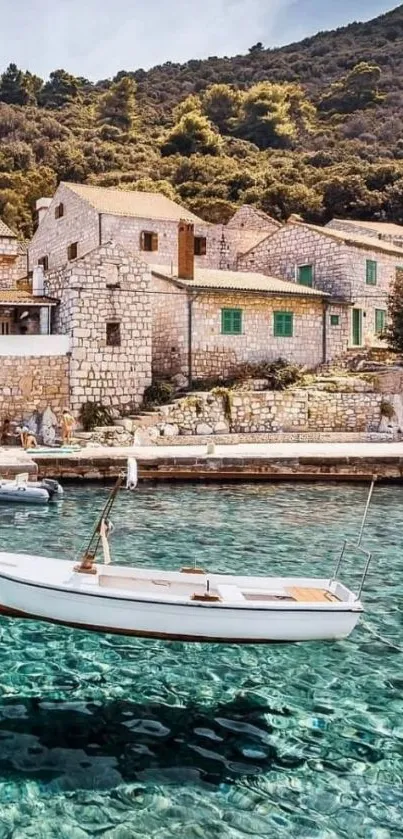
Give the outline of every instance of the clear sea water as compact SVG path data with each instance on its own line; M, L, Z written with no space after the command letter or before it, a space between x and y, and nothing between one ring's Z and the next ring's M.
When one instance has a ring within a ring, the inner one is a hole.
M403 599L403 487L377 487L370 512L365 541L375 553L365 593L366 619L344 642L242 647L171 643L95 635L38 623L0 619L0 839L83 839L96 836L105 839L239 839L258 837L321 839L386 839L403 836ZM348 485L346 485L141 486L134 494L121 492L115 508L112 547L116 560L173 569L195 560L206 568L230 572L330 574L343 535L356 536L367 488ZM0 548L69 558L78 552L107 494L107 488L69 486L62 506L45 509L0 506ZM346 565L345 580L356 586L363 561L353 555Z

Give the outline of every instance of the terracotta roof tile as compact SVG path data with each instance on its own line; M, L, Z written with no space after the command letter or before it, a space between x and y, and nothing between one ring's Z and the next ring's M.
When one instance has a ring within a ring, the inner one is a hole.
M330 295L320 290L300 285L296 283L257 273L195 268L195 280L186 280L180 279L175 275L171 275L170 269L165 266L152 266L152 273L159 277L173 281L178 285L200 289L233 290L247 292L263 292L282 295L290 295L302 297L310 297L325 298Z
M403 257L403 249L390 243L368 236L367 237L356 234L352 231L342 231L337 229L326 227L322 227L297 221L288 221L287 226L291 225L300 226L334 239L354 246L370 250L393 254L395 254L401 258Z
M17 238L16 234L0 219L0 237L7 238Z
M0 289L0 305L6 304L11 305L24 305L28 306L45 305L50 306L55 305L59 302L56 299L44 296L35 296L29 291L19 288L14 288L10 289Z
M86 201L99 212L107 214L158 220L178 221L185 219L196 224L207 224L188 210L160 193L142 192L63 182L63 186L69 189Z

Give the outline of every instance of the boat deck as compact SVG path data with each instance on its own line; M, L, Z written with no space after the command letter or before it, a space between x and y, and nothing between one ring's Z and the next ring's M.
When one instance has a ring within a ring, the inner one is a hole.
M309 587L311 588L289 587L291 588L287 588L287 594L298 602L339 602L339 598L327 590Z

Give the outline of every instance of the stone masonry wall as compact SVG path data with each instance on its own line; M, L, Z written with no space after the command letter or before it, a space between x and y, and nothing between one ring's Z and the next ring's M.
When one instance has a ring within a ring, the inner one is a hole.
M120 244L127 250L149 264L168 267L173 266L174 273L177 269L178 257L178 221L173 221L106 215L102 214L102 241L113 241ZM201 268L218 268L220 260L222 229L221 225L212 225L200 223L195 225L194 235L206 237L206 256L195 256L195 266ZM143 231L158 233L158 250L153 252L141 251L140 246L140 238ZM184 218L186 218L186 209L184 208Z
M320 299L312 298L273 297L233 292L204 293L197 295L192 308L192 351L193 373L195 378L230 375L238 365L276 359L282 357L299 364L315 367L323 361L323 304ZM153 298L153 371L158 375L188 374L188 312L187 295L172 283L152 277ZM344 348L348 326L346 307L330 307L326 315L328 358L340 355ZM221 308L241 308L243 312L243 335L221 335ZM274 337L273 320L275 310L290 311L294 313L294 334L292 338ZM331 327L330 314L338 314L340 318L339 325Z
M96 210L61 183L54 195L48 210L41 221L28 248L30 270L32 270L42 257L47 256L50 271L68 264L67 249L70 244L78 241L78 254L79 258L97 247L99 243L99 233L98 214ZM64 206L64 214L61 218L55 219L55 207L62 202Z
M0 237L0 289L5 289L12 288L15 284L16 279L19 274L18 270L19 264L19 244L17 238L4 237Z
M172 404L158 408L155 425L160 434L169 437L184 435L203 435L232 433L325 432L377 432L381 423L381 405L385 398L382 394L370 392L351 392L331 393L314 390L297 389L281 392L266 391L260 392L247 392L237 391L229 392L229 403L222 395L211 393L194 393Z
M69 404L69 360L67 356L39 357L2 356L0 367L0 422L6 418L19 421L36 410L43 411L48 405L56 412Z
M122 410L140 404L145 388L151 381L151 305L149 292L150 276L147 266L115 245L109 244L95 250L61 270L47 273L46 286L47 293L60 299L57 317L57 331L71 336L71 359L70 382L72 410L78 411L81 405L88 401L95 401ZM120 345L107 345L107 324L111 322L118 322L120 326Z

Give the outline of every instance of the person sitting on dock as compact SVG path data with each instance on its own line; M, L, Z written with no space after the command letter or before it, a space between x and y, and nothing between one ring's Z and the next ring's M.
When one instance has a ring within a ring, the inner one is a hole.
M62 436L62 445L70 445L72 441L72 434L75 424L74 418L73 417L69 410L65 409L62 414L61 424Z
M20 438L22 447L26 450L37 447L37 443L36 436L31 432L27 426L23 426L20 430Z

